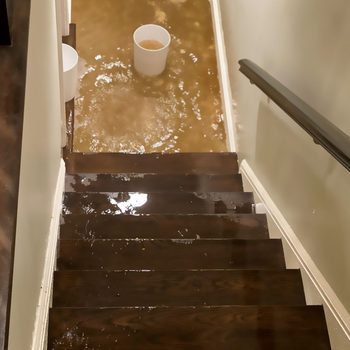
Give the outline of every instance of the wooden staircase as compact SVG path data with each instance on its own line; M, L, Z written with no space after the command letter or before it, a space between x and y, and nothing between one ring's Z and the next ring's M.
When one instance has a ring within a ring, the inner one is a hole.
M180 349L261 350L330 350L330 345L322 306L306 306L300 270L286 270L281 240L269 239L265 215L252 214L253 194L243 192L242 180L239 174L236 154L202 154L149 154L145 155L101 154L88 155L70 154L67 160L68 171L64 201L57 267L54 278L53 306L50 311L48 349L109 349L176 350Z

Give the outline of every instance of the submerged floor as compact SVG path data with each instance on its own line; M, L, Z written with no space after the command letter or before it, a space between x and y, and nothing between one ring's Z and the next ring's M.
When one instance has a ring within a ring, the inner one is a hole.
M74 152L185 152L226 151L226 139L224 127L211 16L209 0L98 0L73 0L73 20L77 25L77 46L80 57L80 91L76 101L74 140ZM155 23L166 27L172 35L172 42L166 71L157 78L141 78L134 70L132 64L132 34L137 27L148 23Z

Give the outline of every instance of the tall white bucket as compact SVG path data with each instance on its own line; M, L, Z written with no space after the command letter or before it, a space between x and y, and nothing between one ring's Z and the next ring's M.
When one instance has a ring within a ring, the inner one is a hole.
M64 96L65 102L67 102L74 98L76 93L78 77L78 63L79 57L77 51L72 47L66 44L62 44L63 66L63 76L64 92Z
M134 43L134 66L137 72L143 75L150 76L156 76L162 73L165 68L171 40L171 37L168 31L164 28L158 25L148 24L137 28L133 35ZM146 41L156 41L161 43L162 47L157 49L144 48L141 44Z

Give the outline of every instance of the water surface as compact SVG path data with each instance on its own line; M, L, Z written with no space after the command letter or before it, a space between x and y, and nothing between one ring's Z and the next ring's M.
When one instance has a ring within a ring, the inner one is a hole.
M80 89L76 102L74 141L74 152L129 152L133 153L154 152L181 152L226 151L226 140L223 119L210 7L209 0L73 0L73 22L77 24L77 46L80 57ZM134 71L132 62L133 52L132 34L137 27L148 23L160 24L170 31L172 39L166 72L156 78L143 78Z

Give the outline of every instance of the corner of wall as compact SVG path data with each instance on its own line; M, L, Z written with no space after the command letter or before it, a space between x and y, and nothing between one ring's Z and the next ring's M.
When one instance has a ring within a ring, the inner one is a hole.
M236 152L236 143L234 131L234 113L232 103L232 98L231 87L229 77L225 43L222 22L221 12L219 0L210 0L212 13L214 34L215 38L218 67L220 87L224 114L224 120L227 142L227 147L230 152Z

